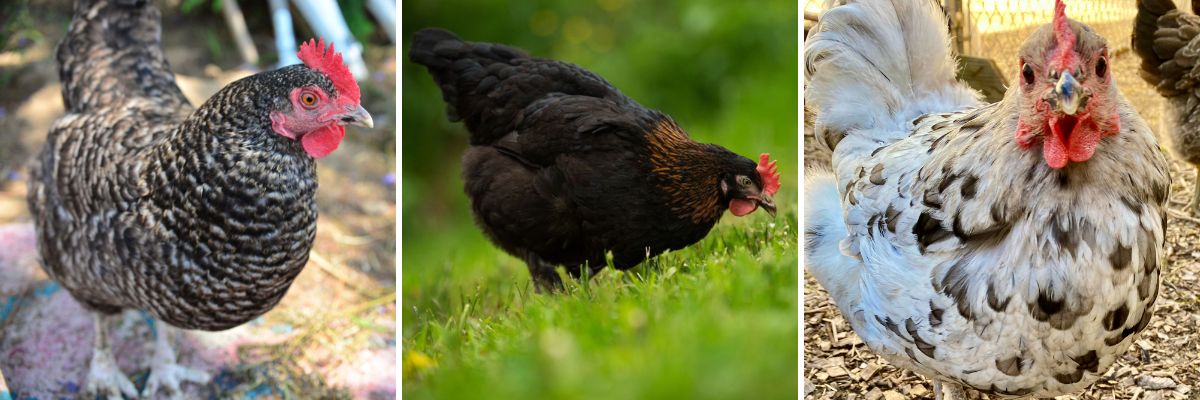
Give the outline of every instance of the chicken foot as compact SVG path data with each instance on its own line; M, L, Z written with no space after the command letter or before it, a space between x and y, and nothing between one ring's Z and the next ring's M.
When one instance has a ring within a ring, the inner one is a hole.
M959 384L948 382L944 382L935 379L933 382L933 389L935 397L935 400L966 400L967 398L964 390Z
M535 285L535 289L537 293L552 293L560 291L564 288L561 278L558 274L554 265L546 262L530 252L526 255L525 260Z
M138 393L136 388L124 373L119 369L112 354L109 342L109 319L111 315L99 313L93 313L94 319L94 350L85 387L84 392L90 394L89 398L97 396L110 400L119 400L123 399L122 395L132 398L136 398Z
M210 381L211 376L206 372L181 366L176 361L176 354L170 342L169 335L176 329L156 320L155 325L157 329L155 333L155 352L151 361L151 370L145 386L144 397L152 397L160 387L165 387L169 393L170 399L184 399L180 388L181 384L188 381L199 384L204 384Z

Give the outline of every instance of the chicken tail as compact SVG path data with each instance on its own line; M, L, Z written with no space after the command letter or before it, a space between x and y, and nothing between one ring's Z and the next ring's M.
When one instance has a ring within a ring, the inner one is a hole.
M843 0L822 15L807 40L805 53L806 105L816 109L815 135L819 144L832 151L846 135L869 134L873 142L890 138L877 137L885 133L906 134L904 123L924 113L953 111L978 103L978 94L955 79L956 64L951 51L946 19L937 2L928 0Z
M415 34L409 52L410 60L427 68L441 91L447 108L447 116L450 121L457 122L462 121L455 106L458 102L458 92L455 84L456 72L452 67L456 57L463 52L462 48L468 45L454 33L438 28L427 28L419 31Z
M465 121L469 128L474 128L484 112L502 109L505 104L487 104L495 102L503 103L504 99L492 99L477 94L486 90L497 83L497 79L488 71L488 67L497 63L511 64L514 59L529 57L523 50L499 44L466 42L452 32L437 28L426 28L415 33L409 53L410 60L427 68L441 91L447 108L447 116L450 121L455 122ZM473 137L472 143L491 140Z
M503 140L521 124L549 106L563 107L562 97L568 96L593 105L587 114L594 114L589 119L600 121L594 113L600 111L593 107L628 107L643 109L598 75L568 63L529 56L525 51L507 45L483 42L469 42L448 31L435 28L426 28L415 33L409 52L410 60L427 68L441 91L446 105L448 119L453 122L462 122L471 134L470 145L491 145ZM647 109L646 118L665 118L656 112ZM573 120L581 113L555 112Z
M95 107L119 107L123 100L133 97L154 99L165 107L174 107L188 103L176 83L161 47L161 15L147 0L76 0L74 6L72 20L66 35L57 48L57 57L64 104L69 112L81 113Z
M847 237L848 231L844 221L836 179L830 171L810 170L806 172L805 192L805 232L804 239L806 268L831 295L834 299L842 300L849 290L853 290L854 285L863 269L861 262L842 253L840 243Z
M1194 30L1181 29L1181 19L1185 14L1179 11L1172 0L1138 0L1134 28L1131 36L1132 48L1142 61L1139 75L1148 83L1155 86L1162 96L1172 97L1183 93L1175 83L1182 79L1187 79L1185 75L1191 70L1191 65L1180 65L1175 59L1176 52L1188 45L1196 34Z

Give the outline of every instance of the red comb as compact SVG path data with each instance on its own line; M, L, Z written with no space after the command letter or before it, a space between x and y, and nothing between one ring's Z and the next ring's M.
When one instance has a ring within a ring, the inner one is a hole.
M1074 51L1074 47L1076 39L1075 35L1071 29L1065 14L1065 3L1061 0L1056 0L1053 26L1055 41L1057 43L1056 52L1050 65L1051 67L1059 70L1070 67L1077 62L1078 57Z
M780 187L779 179L780 175L777 170L776 161L769 161L769 153L762 153L760 156L759 162L756 168L764 184L763 191L770 195L774 195Z
M307 66L323 73L333 82L335 88L340 96L346 96L358 103L360 94L358 84L343 61L341 54L335 52L334 46L331 42L326 50L323 38L319 41L314 39L302 44L300 50L297 54L299 58Z

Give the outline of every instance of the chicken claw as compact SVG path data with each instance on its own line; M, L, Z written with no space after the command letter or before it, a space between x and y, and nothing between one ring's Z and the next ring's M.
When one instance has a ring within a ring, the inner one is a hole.
M84 393L102 397L108 400L122 400L122 394L128 397L133 398L137 396L136 388L124 373L118 367L112 354L108 341L108 331L107 320L108 316L95 314L94 319L95 332L94 337L94 351L90 366L86 384L84 388Z
M166 388L172 400L184 398L180 389L182 382L191 382L199 384L205 384L211 380L211 376L206 372L181 366L176 361L176 355L169 341L170 328L161 323L157 325L155 345L155 353L151 361L151 370L142 394L142 398L151 398L157 392L160 387Z

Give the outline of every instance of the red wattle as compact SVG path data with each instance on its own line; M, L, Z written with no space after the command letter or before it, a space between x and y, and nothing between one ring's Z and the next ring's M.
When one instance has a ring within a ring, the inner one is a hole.
M345 134L344 127L339 125L331 125L326 127L315 130L304 135L301 140L303 148L308 154L314 158L321 158L333 152L339 145Z
M1076 162L1081 162L1089 160L1094 154L1096 148L1102 136L1098 126L1093 120L1086 119L1076 126L1073 134L1068 154L1071 161Z
M1068 144L1063 142L1063 136L1059 129L1059 125L1051 121L1050 125L1050 135L1044 135L1043 142L1043 156L1048 166L1055 169L1059 169L1066 166L1068 159Z
M1049 134L1043 140L1043 155L1049 167L1057 169L1065 167L1068 162L1083 162L1089 160L1094 154L1100 140L1103 136L1097 123L1089 117L1078 118L1078 117L1067 116L1065 117L1050 117L1048 121ZM1119 124L1119 120L1115 123Z
M757 207L757 203L753 201L744 199L732 199L729 204L729 209L733 215L740 217L747 215L755 211Z

